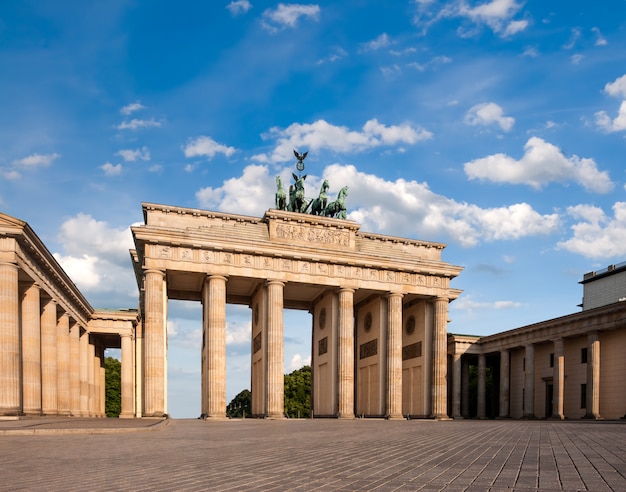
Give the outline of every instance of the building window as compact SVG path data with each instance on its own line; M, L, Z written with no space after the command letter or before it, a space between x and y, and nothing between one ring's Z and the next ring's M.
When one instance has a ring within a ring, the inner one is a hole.
M550 353L549 356L549 367L552 368L554 367L554 353Z
M586 397L587 391L586 384L581 384L581 395L580 408L582 409L586 409Z
M586 364L588 359L588 349L589 348L585 347L581 349L581 364Z

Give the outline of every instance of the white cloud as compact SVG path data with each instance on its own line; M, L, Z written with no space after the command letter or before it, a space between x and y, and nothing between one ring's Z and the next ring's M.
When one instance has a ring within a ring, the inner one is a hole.
M186 145L183 148L184 155L188 158L193 157L204 156L208 158L208 160L212 159L216 154L222 154L228 157L235 153L236 149L232 147L221 144L217 142L210 137L206 136L201 136L195 139L190 139Z
M292 358L289 365L289 370L294 371L302 368L303 366L311 364L311 359L310 355L304 358L299 354L295 353Z
M508 37L513 35L524 30L528 27L529 23L527 20L520 20L518 21L513 21L509 22L503 32L503 37Z
M120 175L122 171L122 165L120 164L113 165L112 163L108 162L107 162L101 166L100 167L104 172L106 176L113 176Z
M575 155L569 158L565 157L559 148L537 137L531 137L526 144L524 155L519 161L505 154L495 154L465 163L464 168L467 176L471 179L487 180L494 182L516 184L525 184L538 189L551 182L565 183L571 181L575 181L589 191L601 193L606 193L613 189L614 185L606 171L599 171L594 160L587 158L580 158Z
M373 175L358 172L354 166L335 164L327 167L317 181L311 175L306 183L307 197L316 196L320 180L325 177L331 181L330 199L333 199L340 187L347 183L351 184L347 204L350 218L363 225L363 230L436 241L445 236L464 246L474 246L483 241L508 240L531 236L551 234L558 230L561 223L557 214L541 215L524 202L504 207L484 209L472 204L460 203L431 191L427 184L401 179L392 182ZM265 166L251 165L246 168L242 177L229 179L219 188L203 188L195 194L202 208L259 216L274 205L275 181Z
M360 131L353 131L344 126L335 126L323 120L318 120L311 124L294 123L285 129L273 128L264 138L273 138L278 141L270 156L256 156L260 162L284 162L293 159L293 148L304 148L312 150L329 149L336 152L349 153L361 152L373 148L401 144L415 144L420 141L430 139L433 133L408 123L397 125L386 126L374 118L365 123Z
M225 7L230 11L232 15L238 15L247 13L252 7L252 4L247 0L235 0L237 1L232 1Z
M161 127L162 123L152 118L149 120L143 120L134 118L129 121L124 121L115 127L116 129L123 130L129 129L130 130L136 130L142 128Z
M618 78L612 82L606 84L604 90L608 94L612 96L626 98L626 74Z
M597 36L595 44L597 46L605 46L608 44L606 40L602 35L600 29L596 27L592 27L592 30L596 35Z
M579 54L575 54L571 56L570 59L573 64L578 64L584 59L584 55Z
M51 165L53 161L59 158L60 154L56 153L50 154L41 154L35 153L23 158L13 161L13 165L24 168L47 167Z
M579 27L575 27L571 29L571 33L570 38L567 44L563 45L563 48L568 50L573 48L576 44L581 35L581 31Z
M312 4L286 4L280 3L276 9L268 9L263 12L263 26L267 29L274 32L288 27L293 29L300 18L309 18L313 20L318 20L320 12L320 5Z
M391 45L391 41L386 33L382 33L376 38L366 43L363 43L360 51L364 52L373 51L386 47Z
M507 310L519 308L522 304L515 301L493 301L487 302L475 301L471 295L465 293L451 305L451 310L460 311L472 312L476 310L490 311L495 310Z
M240 178L232 178L225 181L221 187L214 188L210 187L202 188L195 194L201 208L207 208L211 210L227 211L251 215L260 215L268 209L274 207L275 177L270 177L266 166L250 165L245 168L243 174Z
M137 102L131 103L121 108L120 113L125 115L129 115L135 112L146 108L138 101Z
M137 159L146 160L150 160L150 153L147 147L145 145L140 149L123 149L114 154L120 156L127 162L136 161Z
M571 226L574 235L569 239L558 243L556 247L593 259L607 259L611 258L622 259L626 256L626 202L616 202L613 206L613 217L607 217L604 211L597 207L589 205L579 205L567 208L567 212L570 216L580 221Z
M244 345L249 347L251 340L251 326L250 322L245 322L243 323L227 323L226 332L226 345Z
M488 26L496 33L506 37L522 31L528 27L528 21L524 20L515 21L511 20L521 8L523 4L519 4L514 0L491 0L493 1L480 4L474 7L469 7L465 2L459 3L458 15L465 17L478 24L484 23Z
M596 124L608 133L626 130L626 100L622 101L622 102L618 111L618 115L613 119L604 111L600 111L595 114L596 120Z
M525 47L524 52L523 50L522 56L526 56L531 58L535 58L539 56L539 52L537 47L535 46L527 46L529 47Z
M477 126L477 125L486 126L496 123L505 131L509 131L513 127L515 120L513 117L505 116L502 108L496 103L491 102L478 104L472 107L465 116L465 122L470 125Z
M106 222L96 220L90 215L80 213L63 223L57 238L63 248L63 253L55 253L54 256L78 287L87 294L108 293L103 298L105 303L114 302L115 296L122 296L124 304L116 307L128 307L130 298L137 299L136 283L132 271L129 267L129 249L134 248L130 228L120 229L111 228Z

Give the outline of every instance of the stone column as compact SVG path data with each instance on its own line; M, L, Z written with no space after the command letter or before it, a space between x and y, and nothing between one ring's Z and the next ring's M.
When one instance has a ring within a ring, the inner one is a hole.
M387 384L386 407L386 414L389 419L402 419L402 313L402 299L403 295L399 293L392 293L388 295L388 322L387 345Z
M506 418L510 417L510 350L506 349L500 352L500 377L499 400L499 418Z
M226 284L227 280L224 276L211 275L205 281L203 309L204 309L203 319L206 323L204 330L206 337L206 352L205 367L206 379L204 385L206 393L205 399L207 419L226 419Z
M564 412L564 342L562 338L559 338L554 341L554 357L553 380L553 403L552 418L563 420L565 419Z
M123 333L121 337L121 409L120 418L134 418L134 398L133 375L133 339L131 333Z
M41 314L40 287L35 283L31 283L24 289L21 306L22 330L22 380L23 414L28 415L41 415L42 410L41 399Z
M486 419L486 358L484 354L478 354L478 365L477 374L478 378L477 385L477 419Z
M101 359L100 362L101 363L100 368L100 376L99 383L100 387L99 394L99 401L100 405L99 410L99 417L106 417L106 410L105 406L106 402L105 394L106 382L106 374L105 369L103 365L105 359Z
M80 376L80 326L76 321L71 325L69 334L70 342L69 375L70 377L70 413L74 416L81 416L81 399Z
M58 318L57 329L57 377L58 399L58 411L59 415L66 416L70 416L70 388L69 365L70 350L69 337L69 315L64 313Z
M433 345L433 378L432 399L433 403L432 416L437 419L448 419L447 410L447 333L448 299L443 297L437 297L434 303L434 322Z
M95 347L93 343L88 343L88 359L87 363L88 367L89 395L89 401L88 405L89 409L89 417L96 417L96 395L95 372Z
M524 411L523 418L533 419L536 418L534 411L535 393L534 346L532 343L525 346L525 380L524 403Z
M600 398L600 342L598 332L593 332L588 334L588 348L587 371L586 410L585 418L601 419L599 408Z
M338 368L337 372L338 378L338 418L354 418L354 312L353 303L354 289L342 288L339 292L338 348L337 356Z
M79 353L80 365L80 415L84 417L89 417L89 401L90 397L89 386L89 368L88 364L89 358L89 333L85 331L80 337L79 345L80 355Z
M469 393L470 377L469 360L468 356L464 356L461 361L461 414L464 418L468 418L470 413L469 408Z
M20 349L19 308L18 267L15 263L0 262L0 415L17 415L21 413L20 362Z
M57 302L51 299L43 303L43 307L41 317L41 373L42 395L42 413L45 415L56 415L58 412L57 369L57 338L56 334L57 326Z
M278 281L272 280L267 282L267 292L268 296L267 305L267 373L266 377L267 385L267 394L266 398L267 406L267 416L270 418L284 418L284 354L283 321L283 293L284 283Z
M157 270L147 270L144 272L145 298L144 333L144 416L151 417L162 417L165 413L166 404L165 383L166 376L165 371L165 332L166 328L165 309L166 296L165 285L165 272Z
M455 352L453 355L453 364L452 387L452 418L458 419L462 419L461 408L461 401L462 397L461 395L462 363L462 354Z

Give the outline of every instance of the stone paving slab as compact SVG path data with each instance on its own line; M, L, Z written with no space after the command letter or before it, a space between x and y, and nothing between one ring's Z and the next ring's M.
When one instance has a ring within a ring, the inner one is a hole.
M143 420L93 419L89 431L119 428L116 434L0 435L0 490L92 491L109 490L152 491L156 490L283 491L504 491L559 490L626 491L626 422L558 421L391 421L360 419L351 421L327 420L239 420L221 421L177 420L156 424L159 432L131 432L135 429L152 428ZM60 419L48 425L62 431L66 424ZM7 428L8 423L0 420L0 430L20 430Z

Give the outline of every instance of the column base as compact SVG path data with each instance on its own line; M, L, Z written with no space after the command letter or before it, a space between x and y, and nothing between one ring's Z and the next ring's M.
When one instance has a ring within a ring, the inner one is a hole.
M441 415L443 416L434 416L433 418L438 421L449 421L453 420L452 418L446 415Z
M522 416L522 420L537 420L537 417L533 414L526 414Z
M599 415L590 414L586 414L586 415L582 417L582 419L597 420L603 420L601 416Z
M398 415L389 415L385 416L385 419L388 420L406 420L404 416L400 414L396 414Z
M134 413L121 413L119 416L120 419L131 419L135 418L135 417Z
M346 420L355 419L355 418L354 414L341 414L337 415L337 418L340 419Z

